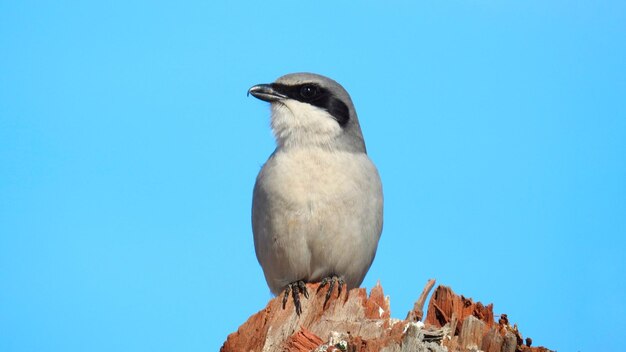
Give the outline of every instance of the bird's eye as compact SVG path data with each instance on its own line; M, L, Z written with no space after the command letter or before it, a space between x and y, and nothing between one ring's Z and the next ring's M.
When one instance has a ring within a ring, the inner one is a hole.
M301 87L300 94L303 98L307 98L308 99L313 97L318 94L318 89L316 86L310 85L305 85Z

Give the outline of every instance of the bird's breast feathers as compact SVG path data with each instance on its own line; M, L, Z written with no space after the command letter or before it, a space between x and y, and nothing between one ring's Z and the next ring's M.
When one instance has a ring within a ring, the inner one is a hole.
M261 172L257 185L289 204L295 206L320 202L334 202L338 200L342 202L357 202L364 201L368 198L382 196L381 185L377 170L366 154L362 153L357 153L330 151L315 148L313 149L291 150L286 152L278 151L268 161Z

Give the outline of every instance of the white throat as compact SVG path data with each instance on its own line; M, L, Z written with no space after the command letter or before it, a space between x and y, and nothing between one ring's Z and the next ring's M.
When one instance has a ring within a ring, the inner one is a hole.
M325 110L312 105L294 100L287 99L280 102L271 104L271 126L275 136L278 147L330 147L333 141L342 131L341 127L335 119Z

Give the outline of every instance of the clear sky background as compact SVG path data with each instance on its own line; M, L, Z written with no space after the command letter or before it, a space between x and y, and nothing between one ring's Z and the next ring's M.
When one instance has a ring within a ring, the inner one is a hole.
M273 150L268 104L245 95L249 87L291 72L310 71L330 76L345 86L356 104L370 156L379 168L385 191L385 224L376 259L363 285L370 289L379 279L391 300L393 317L404 318L429 277L483 303L493 302L495 313L504 313L537 343L562 351L624 351L626 304L626 1L508 1L340 2L274 2L32 1L0 1L0 351L213 351L252 314L262 309L271 297L254 254L250 220L252 187L259 168Z

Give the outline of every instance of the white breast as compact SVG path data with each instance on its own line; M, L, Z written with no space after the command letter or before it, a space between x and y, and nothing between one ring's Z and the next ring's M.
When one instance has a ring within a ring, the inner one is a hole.
M382 209L383 203L381 183L376 169L365 153L332 152L314 148L276 152L263 168L258 177L253 199L253 227L257 256L272 292L277 293L287 284L299 280L316 281L333 274L343 276L349 287L356 287L361 283L374 257L382 226Z

